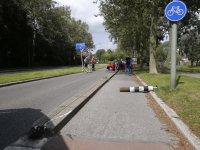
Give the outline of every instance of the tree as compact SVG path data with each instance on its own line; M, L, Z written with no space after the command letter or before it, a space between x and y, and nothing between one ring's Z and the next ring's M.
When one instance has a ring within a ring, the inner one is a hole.
M40 30L41 26L41 23L44 19L44 14L48 13L47 12L47 11L51 11L51 8L55 6L56 3L54 1L50 0L22 0L22 1L25 5L24 4L24 9L26 9L28 13L28 15L27 15L30 19L30 25L33 29L33 40L32 44L31 59L31 64L34 64L35 49L36 39L37 31Z
M73 18L71 18L71 11L69 6L61 6L57 5L55 8L55 2L51 0L12 0L8 1L4 0L0 2L0 47L1 45L0 53L0 66L9 67L20 66L20 67L29 65L31 61L31 66L48 65L63 65L70 64L71 62L75 64L80 63L80 59L76 59L76 49L75 44L77 41L77 36L80 43L81 42L86 43L86 50L93 50L94 46L92 36L89 32L89 27L86 23L79 20L77 21Z
M195 50L195 56L196 62L196 66L199 65L200 55L200 41L196 41L194 48ZM199 38L200 38L200 37L199 36Z
M99 60L100 62L102 58L102 57L105 52L105 50L103 49L98 49L96 53L97 60L98 58Z
M119 44L120 42L120 47L123 49L126 54L130 54L130 56L133 56L133 54L137 47L141 62L141 68L142 70L144 59L144 55L146 49L146 45L148 45L150 32L149 29L150 24L149 23L149 18L148 11L146 8L148 4L148 3L140 0L138 1L116 1L118 0L110 1L106 1L100 0L100 13L99 15L104 17L105 22L104 20L103 26L104 24L106 31L110 32L110 36L111 42L114 38L115 43Z
M113 0L96 0L95 4L99 1L100 3L99 9L101 10L99 15L104 17L104 23L105 28L110 34L110 40L114 39L117 44L121 43L121 47L125 48L126 47L125 51L131 51L134 45L136 47L141 59L141 70L142 66L144 60L145 60L143 55L145 51L150 50L149 55L150 53L150 66L149 73L157 73L155 56L156 54L156 48L160 40L162 40L165 32L169 30L169 26L165 17L164 16L164 10L166 6L172 0L165 0L167 1L159 0L150 0L152 1L142 0L123 1ZM188 7L190 14L194 14L199 11L200 4L196 1L186 0L185 2ZM132 28L127 25L127 20L129 20L129 24ZM186 24L184 24L183 27L184 28ZM149 48L146 46L149 45ZM148 24L151 23L151 25Z
M5 67L28 66L28 54L27 50L28 46L28 42L30 38L31 34L31 28L27 25L28 21L27 14L25 10L20 6L23 6L23 3L19 0L13 0L5 1L7 0L4 0L0 1L0 53L0 67Z
M189 34L185 35L180 41L179 44L179 50L181 53L181 54L185 53L189 60L191 60L191 64L193 67L193 62L196 61L198 62L200 58L199 57L200 53L199 44L200 37L197 35L197 31L195 30L191 30Z
M169 41L168 41L164 43L162 43L157 47L156 52L156 60L160 62L164 62L165 61L167 57L167 53L169 48Z
M109 60L110 60L111 55L108 51L104 53L101 58L102 61L107 62Z

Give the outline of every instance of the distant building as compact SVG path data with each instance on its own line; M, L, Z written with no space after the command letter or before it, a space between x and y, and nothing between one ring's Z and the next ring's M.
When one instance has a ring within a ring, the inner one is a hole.
M108 49L107 52L109 50L113 52L117 51L115 50L117 49Z

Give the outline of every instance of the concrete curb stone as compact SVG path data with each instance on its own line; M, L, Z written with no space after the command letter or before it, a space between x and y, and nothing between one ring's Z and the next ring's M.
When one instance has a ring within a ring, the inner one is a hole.
M0 89L2 87L14 85L19 84L31 82L41 80L53 78L58 77L69 75L73 74L77 74L76 73L72 73L70 74L66 74L54 76L46 77L42 78L38 78L27 80L20 81L7 83L3 84L0 84Z
M58 77L69 75L80 73L83 73L81 72L76 72L78 73L73 73L60 75L45 77L41 78L37 78L33 79L20 81L7 83L3 84L0 84L0 88L3 87L10 86L18 84L26 83L36 81L47 79Z

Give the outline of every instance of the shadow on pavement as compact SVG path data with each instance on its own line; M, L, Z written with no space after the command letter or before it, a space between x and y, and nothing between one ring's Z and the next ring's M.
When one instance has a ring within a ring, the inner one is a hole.
M31 130L30 130L34 122L40 118L44 116L44 114L40 111L42 110L29 108L25 108L23 109L14 109L0 110L0 130L1 128L0 137L0 148L1 150L5 148L14 142L15 142L23 135L30 133ZM33 141L32 145L33 145L34 148L34 144L37 143L37 139L32 140L28 139L26 139L25 142L28 141ZM62 147L65 149L67 149L67 147ZM65 143L61 141L59 141L62 143ZM43 139L41 138L38 141Z

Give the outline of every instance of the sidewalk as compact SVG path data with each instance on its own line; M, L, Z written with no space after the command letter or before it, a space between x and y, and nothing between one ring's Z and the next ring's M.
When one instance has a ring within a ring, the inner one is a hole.
M121 92L119 91L120 87L134 87L138 86L131 78L130 76L125 76L124 73L117 73L97 94L93 96L90 100L63 128L59 133L51 138L42 148L42 150L133 150L172 150L172 142L169 136L163 128L164 124L161 123L150 106L148 104L149 100L145 97L145 93L137 93Z

